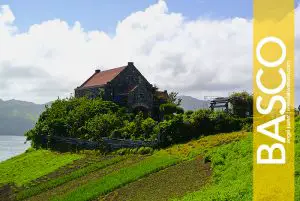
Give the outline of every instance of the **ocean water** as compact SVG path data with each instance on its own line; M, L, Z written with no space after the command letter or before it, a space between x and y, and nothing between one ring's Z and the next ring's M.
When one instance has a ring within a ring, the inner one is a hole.
M0 161L3 161L8 159L12 157L20 154L30 147L30 142L27 142L25 145L24 143L26 140L27 139L23 136L10 136L0 135Z

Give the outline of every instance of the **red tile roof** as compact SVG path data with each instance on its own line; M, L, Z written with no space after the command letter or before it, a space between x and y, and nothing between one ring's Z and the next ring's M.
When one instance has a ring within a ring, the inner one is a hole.
M107 84L107 82L111 81L112 80L128 66L122 66L124 67L120 67L111 69L104 71L96 72L86 81L80 86L80 88L84 88L88 87L99 86Z

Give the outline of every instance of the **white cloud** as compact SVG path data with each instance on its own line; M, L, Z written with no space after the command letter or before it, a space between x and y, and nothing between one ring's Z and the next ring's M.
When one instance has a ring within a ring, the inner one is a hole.
M19 33L14 24L14 15L8 6L3 6L0 12L0 75L19 70L18 76L6 76L6 79L0 76L0 87L5 87L0 90L0 97L7 99L12 98L41 102L53 100L58 96L70 95L74 88L90 76L96 68L100 67L102 70L123 65L132 60L138 68L152 84L156 84L163 89L178 91L182 94L191 95L202 99L204 95L226 95L230 92L237 90L251 90L252 82L252 24L250 20L239 18L220 20L202 19L187 21L181 13L170 13L164 0L157 3L144 10L132 14L118 23L115 36L110 36L106 33L101 31L84 31L79 22L71 25L64 21L58 19L46 21L40 24L31 25L28 32ZM35 69L39 75L20 77L24 69ZM297 61L299 61L300 39L299 31L297 34ZM300 13L299 8L296 14Z

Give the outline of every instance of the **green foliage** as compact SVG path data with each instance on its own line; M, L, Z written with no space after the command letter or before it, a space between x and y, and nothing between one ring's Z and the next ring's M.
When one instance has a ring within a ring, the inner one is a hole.
M28 183L33 180L56 170L61 167L83 157L82 155L66 153L64 154L58 154L58 153L45 150L38 150L36 151L30 151L10 159L0 163L0 184L8 183L12 182L19 186Z
M151 154L152 154L154 150L152 149L154 148L148 147L142 147L138 149L137 153L142 155Z
M188 126L185 125L183 119L183 115L179 114L181 115L175 115L172 119L161 122L156 126L155 131L155 132L159 133L159 139L161 146L168 146L172 144L184 141L186 138L185 136L188 132Z
M144 133L144 138L147 139L155 140L157 136L157 133L155 133L154 129L157 124L158 123L151 118L146 118L148 119L143 120L141 124L141 128L143 133Z
M235 118L233 117L229 114L225 112L217 111L214 112L210 110L198 110L191 115L190 120L191 123L195 133L195 136L211 134L225 132L231 132L241 130L242 128L243 119L239 118Z
M123 121L122 127L115 130L113 132L110 137L138 140L155 140L157 137L157 133L154 132L154 128L157 124L157 122L151 118L149 117L145 119L144 118L142 113L140 112L134 117L133 121L129 121L127 120Z
M205 110L198 110L192 113L190 112L183 114L172 115L172 118L167 119L161 122L155 127L154 131L159 134L159 139L162 146L168 146L172 144L177 143L184 142L194 138L197 138L204 135L208 135L218 133L225 133L229 132L238 131L244 128L245 130L249 129L252 124L251 119L234 118L230 114L223 112L213 111L203 109Z
M229 101L232 105L232 114L236 116L242 118L253 115L253 95L246 92L236 92L238 93L234 93L229 97Z
M152 154L154 152L153 148L149 147L142 147L138 148L122 148L114 152L115 154L120 155L127 155L136 154L145 155Z
M137 139L144 139L148 137L152 137L152 133L149 130L152 126L146 127L147 123L143 124L146 130L145 134L142 129L143 118L141 114L138 114L133 121L130 121L130 114L127 114L125 109L120 107L113 102L105 101L98 99L88 99L84 97L82 98L72 98L60 100L59 99L52 103L51 107L47 107L45 111L41 115L35 127L26 133L27 139L32 141L32 145L37 148L46 147L43 136L60 136L69 137L101 142L102 137L115 137ZM151 123L149 119L147 121Z
M98 141L103 137L110 136L114 130L115 130L121 127L123 123L117 116L118 115L111 113L107 113L109 114L100 114L93 117L93 118L86 122L86 124L83 129L85 130L85 135L81 138L86 139L93 141Z
M160 107L160 112L164 115L179 114L180 114L184 113L183 109L175 104L173 103L167 103L165 104L161 104Z
M169 100L168 102L171 103L176 104L174 105L179 106L181 104L182 100L183 99L176 97L178 96L178 92L171 92L168 94Z
M154 140L158 139L160 146L168 146L177 143L184 142L191 139L196 138L202 135L208 135L217 133L237 131L242 129L249 130L251 129L250 123L247 119L235 118L228 114L223 112L217 112L209 110L199 110L194 112L190 111L184 113L183 109L173 103L168 103L160 105L160 111L164 117L164 121L158 122L149 117L145 119L142 112L135 115L132 113L127 113L126 109L120 107L114 103L100 99L74 98L60 100L59 99L52 103L51 107L46 107L46 111L42 113L36 125L33 129L26 133L27 139L32 141L33 148L58 148L60 145L52 143L51 136L59 136L75 138L99 142L101 143L103 137L117 138L137 140Z

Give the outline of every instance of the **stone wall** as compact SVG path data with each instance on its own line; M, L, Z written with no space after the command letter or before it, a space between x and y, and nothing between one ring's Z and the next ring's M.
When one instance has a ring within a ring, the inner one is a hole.
M71 138L56 136L44 136L42 142L43 140L45 148L49 148L61 151L67 151L90 150L103 149L107 151L112 151L123 148L129 148L150 147L157 147L159 142L155 141L136 141L125 139L120 139L102 138L103 142L103 143L88 141L75 138Z
M122 94L127 94L127 107L132 108L133 105L137 103L142 103L145 105L147 105L148 109L152 110L153 100L153 93L152 86L144 77L135 67L132 63L129 63L127 68L124 69L115 79L111 81L110 85L112 89L112 93L114 98L116 99L118 97Z
M81 88L76 88L75 91L75 97L82 97L87 96L87 97L92 99L93 98L99 97L101 93L101 90L103 90L103 94L105 92L105 88L103 86L99 86L99 87Z

